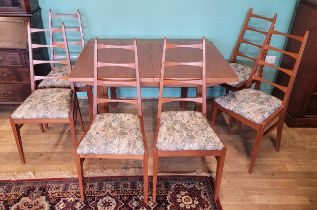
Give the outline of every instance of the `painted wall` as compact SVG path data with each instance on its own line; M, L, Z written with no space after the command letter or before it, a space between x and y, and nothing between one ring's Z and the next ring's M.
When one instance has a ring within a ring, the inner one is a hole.
M260 15L267 16L272 16L276 11L278 14L278 19L276 25L276 29L284 32L288 31L297 0L190 0L66 0L40 0L42 11L43 20L46 27L48 22L47 14L49 9L58 12L73 12L77 9L81 10L86 40L96 37L105 38L161 38L166 35L169 38L198 38L205 36L214 42L226 59L230 58L231 53L240 31L248 8L254 8L254 12ZM143 93L145 97L158 95L156 89L144 89ZM273 45L279 47L284 47L284 39L272 38ZM221 87L216 87L212 89L212 93L217 95L222 94ZM275 74L270 71L264 76L270 80L274 80ZM123 95L130 94L129 91L121 91ZM258 41L258 35L250 38ZM177 90L170 93L178 94Z

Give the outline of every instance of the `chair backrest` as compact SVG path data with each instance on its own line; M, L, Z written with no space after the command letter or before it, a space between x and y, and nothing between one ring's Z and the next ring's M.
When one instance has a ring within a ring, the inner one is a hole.
M49 29L44 29L32 28L30 27L30 23L28 23L28 39L29 53L30 71L31 87L32 91L34 91L36 87L36 81L45 79L50 78L63 79L67 79L67 77L63 77L43 76L37 76L35 72L35 68L33 68L37 65L46 64L56 65L54 64L64 65L68 66L70 70L71 66L66 35L64 23L61 28ZM33 59L34 55L33 49L34 50L38 48L56 49L54 48L64 49L66 55L64 59L56 60L41 60ZM37 33L47 33L45 32L50 33L61 33L63 37L63 42L51 44L47 45L48 44L38 44L32 43L32 34Z
M119 45L105 44L99 43L99 39L95 39L94 52L94 95L93 93L94 100L94 104L93 111L94 117L96 117L98 105L105 103L107 104L112 103L121 103L119 102L136 105L138 110L138 115L142 120L142 107L141 94L140 77L138 61L138 57L137 42L135 38L132 44L126 45ZM117 63L105 62L99 61L98 55L101 50L114 50L116 49L120 49L129 51L134 53L134 62L128 63ZM102 87L102 86L106 88L111 87L132 87L136 88L137 95L137 99L113 99L106 97L99 96L98 87ZM128 80L124 79L122 80L118 79L104 78L100 76L100 71L107 71L112 68L116 68L117 72L123 69L127 70L127 69L135 72L135 77Z
M159 101L158 106L157 120L159 121L162 110L163 103L186 101L188 101L202 104L202 110L203 114L206 114L206 90L207 92L206 83L206 41L203 37L201 43L191 44L184 44L168 43L166 38L164 38L163 48L162 63L160 79ZM174 48L189 48L201 50L202 57L201 61L191 62L178 62L166 61L166 54L167 50ZM197 97L179 98L163 97L164 87L197 87L202 88L202 95L197 95ZM201 71L201 78L195 79L183 80L185 79L170 78L166 77L167 71L173 71L173 66L187 66L196 67L197 71Z
M255 47L256 49L257 47L260 52L260 50L265 44L270 43L271 37L269 31L274 28L275 23L276 23L277 16L276 12L272 18L271 18L260 16L253 13L253 9L249 9L245 20L242 28L237 42L234 48L230 61L230 63L234 63L237 61L237 57L241 57L249 60L254 63L254 67L257 59L260 55L260 53L259 52L257 57L253 57L244 53L240 51L242 44ZM269 22L270 25L267 31L255 28L249 25L250 21L253 17L253 19L258 19L263 20ZM250 41L245 38L246 31L249 31L257 33L262 35L265 36L262 44L256 43Z
M77 10L77 12L73 14L55 13L53 13L50 9L49 11L49 28L52 29L56 28L55 23L57 20L64 22L66 26L65 25L66 35L67 35L71 32L76 32L79 36L72 39L72 40L68 39L68 44L70 47L74 46L78 46L82 48L83 49L85 45L83 30L82 26L81 15L79 10ZM59 55L55 54L54 50L51 50L52 60L63 58L64 56ZM52 44L56 43L54 39L54 32L50 33L50 43ZM67 26L67 20L74 20L71 22L76 22L70 27ZM70 55L71 59L77 60L77 59L79 55L74 55L73 53L69 53L72 55ZM59 24L59 22L56 23Z
M284 93L283 102L283 106L287 106L290 96L300 65L301 61L306 45L309 34L307 30L304 36L297 36L283 33L272 29L270 32L271 36L273 35L284 36L289 39L294 39L292 40L300 42L299 52L291 52L279 49L274 47L267 44L263 47L260 53L262 56L259 57L256 62L256 70L255 74L251 75L250 79L248 80L247 87L250 88L253 82L260 83L256 88L259 89L261 84L265 83L276 88ZM268 51L274 51L280 53L284 56L287 56L295 60L294 65L292 69L286 69L272 64L266 63L264 55L268 53ZM289 76L289 81L287 87L273 82L268 81L263 78L262 73L265 69L264 67L268 67L284 73Z

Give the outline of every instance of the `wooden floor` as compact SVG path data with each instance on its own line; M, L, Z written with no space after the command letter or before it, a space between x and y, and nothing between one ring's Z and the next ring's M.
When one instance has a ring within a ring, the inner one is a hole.
M220 115L216 129L222 140L227 144L228 149L220 195L222 205L224 209L283 209L287 210L298 209L317 209L317 129L293 129L285 127L283 134L281 150L279 153L275 152L272 142L274 133L266 138L262 143L254 173L251 175L247 172L249 164L251 149L254 142L255 132L244 125L241 130L234 129L230 132L226 127L223 119ZM41 133L38 126L25 125L22 130L22 138L26 159L26 165L21 165L8 119L13 110L0 110L0 179L18 179L60 177L70 177L75 176L75 165L72 153L72 147L69 128L65 125L50 125L50 129L45 134ZM137 161L94 160L85 162L85 176L112 175L132 175L141 174L142 163ZM159 171L166 173L196 174L200 175L205 174L208 170L215 171L215 160L211 158L204 159L194 158L179 158L175 159L160 159L159 164ZM147 137L150 147L152 144L156 113L156 101L144 101L144 114ZM87 124L87 111L84 106L83 110ZM129 107L122 107L126 110L130 111ZM150 160L150 170L152 164Z

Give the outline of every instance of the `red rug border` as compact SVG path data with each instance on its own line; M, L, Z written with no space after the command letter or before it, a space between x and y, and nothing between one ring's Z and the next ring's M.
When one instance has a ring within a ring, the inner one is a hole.
M29 179L25 179L7 180L0 180L0 183L9 183L23 181L21 182L26 182L45 181L60 181L72 179L79 179L76 177L69 177L65 178L47 178ZM202 176L188 175L161 175L157 177L176 177L185 178L189 177L208 178L210 182L212 187L214 187L214 180L212 176L206 176L200 175ZM115 178L123 178L127 177L132 178L142 178L144 177L140 175L136 175L134 176L101 176L85 177L85 179L88 178L88 179L92 178L92 179ZM219 209L219 210L223 210L220 200L219 198L218 200L214 201L216 202ZM149 176L149 180L151 177L153 176Z

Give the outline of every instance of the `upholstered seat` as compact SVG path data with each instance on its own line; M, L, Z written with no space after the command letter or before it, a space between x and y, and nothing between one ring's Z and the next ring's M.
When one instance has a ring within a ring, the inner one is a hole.
M12 115L12 119L46 119L44 118L54 119L69 118L69 114L72 94L72 91L69 89L55 88L57 89L51 88L53 89L39 89L35 91L16 109Z
M71 87L71 83L68 81L63 79L51 78L47 78L40 82L40 83L38 86L38 88L69 88ZM53 68L51 72L46 76L50 77L57 77L68 76L68 75L70 71L69 67L64 65L65 66L58 66ZM88 85L80 83L75 83L75 87L85 87Z
M229 94L215 99L215 102L226 109L227 109L238 114L255 123L260 124L279 108L281 107L282 101L270 95L259 90L253 89L245 89L235 92Z
M161 113L159 133L158 134L157 146L158 150L167 151L194 150L220 150L223 148L223 144L217 135L214 131L210 126L207 120L202 113L198 112L190 111L170 111L168 112L163 112Z
M228 85L234 87L236 87L240 85L248 80L251 74L252 70L250 67L237 63L231 63L229 64L235 73L238 77L239 81L238 82L234 82L226 83Z
M140 122L138 116L133 114L121 113L106 113L102 114L98 114L92 125L84 138L81 142L77 149L77 153L83 155L91 154L100 155L120 154L139 155L143 155L144 152L143 139L140 127Z

